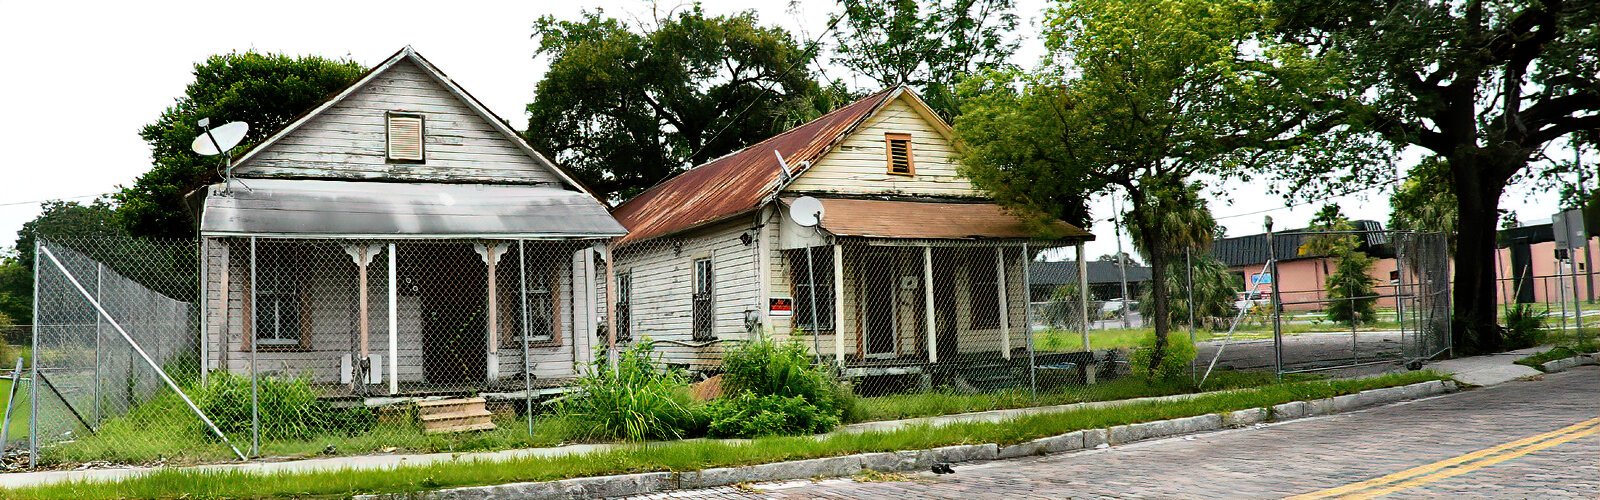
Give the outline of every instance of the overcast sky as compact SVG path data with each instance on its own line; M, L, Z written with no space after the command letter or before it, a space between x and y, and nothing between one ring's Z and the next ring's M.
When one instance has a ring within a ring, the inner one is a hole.
M534 19L545 14L571 19L584 7L603 7L607 13L630 18L651 19L652 3L639 0L543 2L402 1L364 2L322 1L230 2L103 2L91 6L70 2L0 0L0 133L0 246L10 246L20 225L36 216L41 199L87 200L130 182L149 167L149 150L136 133L179 96L190 79L193 64L212 54L243 50L349 57L365 65L374 65L404 45L411 45L519 129L526 124L524 109L548 61L532 58L537 44L530 36ZM1302 226L1324 201L1285 208L1305 200L1285 200L1265 194L1266 185L1225 185L1226 198L1213 200L1212 209L1233 235L1257 233L1264 215L1274 216L1278 228ZM754 8L763 23L781 25L808 41L824 30L833 2L791 2L787 0L705 0L702 5L713 14ZM1043 52L1034 27L1046 0L1020 0L1018 13L1023 19L1017 63L1031 67ZM1501 204L1519 213L1524 221L1548 218L1555 208L1554 195L1514 187ZM1378 189L1334 200L1352 217L1388 221L1387 190ZM1115 251L1112 224L1099 222L1091 230L1101 238L1089 248L1093 255ZM1096 200L1094 214L1103 220L1112 214L1108 200ZM827 76L850 81L847 71L831 66Z

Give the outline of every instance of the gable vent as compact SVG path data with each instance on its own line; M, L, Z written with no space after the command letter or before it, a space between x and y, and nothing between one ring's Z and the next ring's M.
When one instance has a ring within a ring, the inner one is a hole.
M899 175L914 175L914 166L911 148L911 135L902 133L886 133L888 173Z
M389 113L387 127L387 153L389 161L404 162L424 162L424 147L423 143L424 125L424 118L420 115Z

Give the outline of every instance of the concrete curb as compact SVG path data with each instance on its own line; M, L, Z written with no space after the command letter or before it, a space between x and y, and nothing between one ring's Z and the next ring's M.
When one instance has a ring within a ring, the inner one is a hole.
M356 496L360 499L472 499L529 498L570 499L638 495L681 489L694 489L745 483L850 476L865 470L884 472L925 471L935 463L960 463L1024 457L1096 448L1103 444L1118 445L1159 438L1254 425L1270 421L1279 421L1353 411L1358 409L1455 392L1459 389L1455 381L1430 381L1404 386L1369 390L1354 394L1317 400L1286 403L1267 408L1257 408L1159 421L1115 426L1107 429L1088 429L1001 447L994 443L950 446L924 450L873 453L678 473L658 472L461 488L401 494Z
M1600 354L1582 354L1577 356L1549 361L1541 364L1541 371L1548 373L1555 373L1579 366L1600 364L1597 359Z

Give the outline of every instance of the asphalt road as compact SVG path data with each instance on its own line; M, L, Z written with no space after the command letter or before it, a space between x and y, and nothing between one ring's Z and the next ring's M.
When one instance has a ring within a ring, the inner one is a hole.
M958 466L954 475L917 474L883 477L745 485L656 495L652 498L1125 498L1552 498L1600 498L1600 368L1590 366L1524 381L1350 413L1257 427L1194 435L1075 453Z

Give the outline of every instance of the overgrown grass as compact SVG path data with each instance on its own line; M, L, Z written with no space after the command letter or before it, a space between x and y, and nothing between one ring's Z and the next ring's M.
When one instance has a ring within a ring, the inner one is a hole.
M1574 332L1548 332L1545 339L1546 343L1554 345L1552 349L1519 359L1515 363L1543 370L1542 363L1591 353L1600 352L1600 329L1586 329L1581 334Z
M1296 382L1225 393L1208 394L1181 401L1143 403L1125 406L1033 415L1000 422L960 423L938 427L914 426L891 431L833 435L820 439L808 437L771 437L739 442L691 441L637 446L594 454L521 458L503 461L463 461L390 469L257 474L235 470L216 471L165 469L148 475L112 482L71 482L4 491L5 498L83 500L122 498L233 498L340 497L369 493L400 493L431 489L655 471L685 471L872 452L918 449L961 444L986 443L1010 444L1079 430L1268 406L1299 400L1324 398L1372 389L1446 378L1434 372L1410 372L1363 379Z
M1096 350L1137 347L1141 341L1153 333L1153 327L1138 328L1115 328L1089 331L1091 348ZM1036 349L1043 352L1074 352L1082 350L1082 333L1076 330L1046 329L1034 333L1034 344ZM1285 335L1295 335L1311 333L1346 333L1350 331L1349 327L1324 320L1316 320L1312 322L1289 322L1286 316L1282 329ZM1233 336L1234 341L1272 339L1272 327L1270 322L1265 324L1241 324ZM1205 342L1227 338L1227 329L1217 330L1197 328L1195 332L1195 342ZM1363 332L1398 330L1399 324L1394 321L1377 321L1360 325L1356 331ZM1171 335L1189 336L1185 328L1176 326Z

